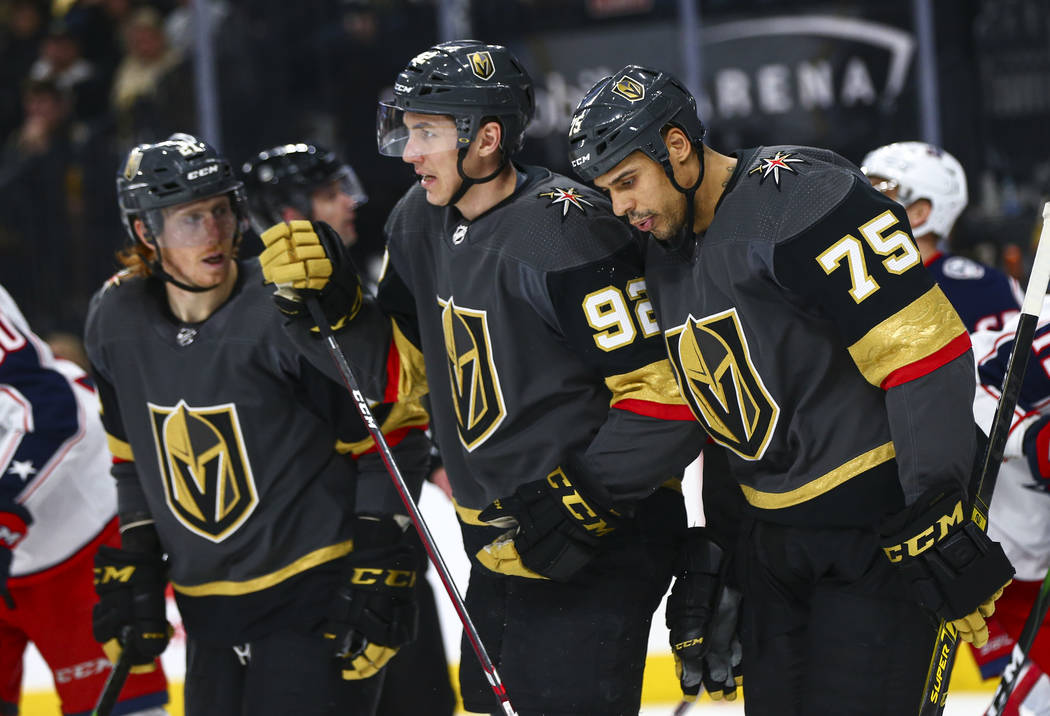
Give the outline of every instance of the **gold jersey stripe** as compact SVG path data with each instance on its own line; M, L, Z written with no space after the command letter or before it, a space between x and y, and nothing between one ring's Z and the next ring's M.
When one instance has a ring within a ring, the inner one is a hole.
M393 340L399 355L400 370L398 378L398 387L397 400L402 401L419 398L428 392L428 386L423 356L420 350L403 334L395 320L391 319L393 326Z
M266 575L243 581L216 581L192 586L173 584L174 590L186 595L195 597L206 596L237 596L259 591L273 586L289 578L321 564L342 557L353 550L353 540L318 549L302 557L281 569Z
M106 432L107 443L110 453L115 457L127 461L134 461L133 453L130 444Z
M429 416L418 399L405 402L399 402L393 405L389 414L381 426L382 433L386 436L398 429L407 427L424 426L429 422ZM362 440L351 442L336 441L335 447L336 451L342 454L351 454L356 457L375 447L375 440L370 436Z
M836 468L798 488L781 493L764 492L749 486L741 485L744 496L751 505L763 509L780 509L797 505L824 494L862 473L895 457L895 449L892 440L854 458Z
M669 360L663 359L630 372L605 377L605 382L612 394L610 405L625 399L635 399L667 405L687 406L680 393Z
M848 349L854 361L867 381L876 386L881 386L884 380L893 372L933 354L946 346L966 330L956 311L939 286L935 286L903 309L876 325Z

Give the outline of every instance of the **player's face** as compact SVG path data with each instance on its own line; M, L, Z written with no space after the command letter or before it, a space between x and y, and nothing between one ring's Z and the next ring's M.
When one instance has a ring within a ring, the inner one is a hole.
M457 166L458 155L455 123L450 116L405 112L403 120L409 134L402 157L405 162L412 164L426 195L428 204L446 206L461 182Z
M221 195L163 209L164 227L157 239L160 248L163 268L176 279L189 284L204 287L218 286L229 276L234 258L234 245L237 226L237 218L227 195Z
M666 240L678 234L685 222L686 208L684 195L674 188L660 165L640 151L635 151L614 168L595 179L595 185L609 195L616 215L625 216L632 225L660 240Z
M345 182L341 179L335 179L315 190L311 195L311 210L313 219L327 223L336 230L345 245L352 245L358 238L355 224L356 216L356 203L352 196L344 190Z

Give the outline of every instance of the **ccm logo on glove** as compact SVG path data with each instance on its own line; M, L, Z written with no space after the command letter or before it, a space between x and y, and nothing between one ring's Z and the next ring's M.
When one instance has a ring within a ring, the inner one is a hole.
M390 569L386 570L377 568L355 567L349 581L355 585L375 585L380 584L393 588L406 588L413 587L416 582L416 571Z
M615 528L602 519L584 499L571 483L561 467L559 467L547 476L547 480L554 494L560 498L567 511L577 519L584 528L600 537L610 534Z
M950 513L937 518L936 522L904 542L893 546L883 547L884 552L891 562L899 562L906 556L916 556L926 551L938 541L946 536L952 526L963 522L963 507L961 500L955 503Z

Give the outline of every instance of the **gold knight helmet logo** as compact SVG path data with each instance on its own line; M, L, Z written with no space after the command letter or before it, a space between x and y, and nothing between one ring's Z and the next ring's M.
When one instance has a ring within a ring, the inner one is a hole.
M616 83L612 93L617 94L633 103L643 99L645 95L645 89L643 85L633 78L625 74Z
M696 320L691 314L683 325L666 331L665 338L680 390L691 410L713 439L748 460L759 460L766 450L779 416L779 407L769 394L754 367L735 309L732 309Z
M474 75L483 80L488 80L493 76L495 70L493 61L489 51L477 51L468 55L468 59L472 71Z
M438 297L438 302L442 309L442 325L445 342L453 404L455 409L461 443L468 451L472 451L488 439L507 415L498 375L495 369L485 311L456 306L451 297L446 301Z
M187 529L214 542L221 542L240 527L258 504L258 495L242 438L235 405L227 404L193 409L181 400L174 407L148 404L161 473L164 483L166 500L170 510Z

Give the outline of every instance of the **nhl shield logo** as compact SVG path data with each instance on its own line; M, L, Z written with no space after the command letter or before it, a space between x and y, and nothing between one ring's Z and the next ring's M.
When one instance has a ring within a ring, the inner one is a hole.
M616 94L624 98L633 103L643 99L645 95L645 91L644 86L636 80L627 75L623 75L616 83L612 91Z
M470 66L474 75L483 80L488 80L493 76L495 70L493 61L488 51L478 51L468 55Z
M683 325L666 331L665 340L681 393L697 419L704 425L712 439L748 460L759 460L765 452L778 420L779 406L769 394L755 368L735 308L696 320L691 314Z
M469 451L473 451L490 437L506 416L505 405L492 354L492 348L487 323L487 311L456 306L451 298L447 300L437 298L442 310L441 314L451 389L461 443Z
M194 533L216 543L223 541L241 526L258 504L258 495L242 438L236 407L232 404L193 408L181 400L174 406L148 405L155 443L168 507L181 524Z

